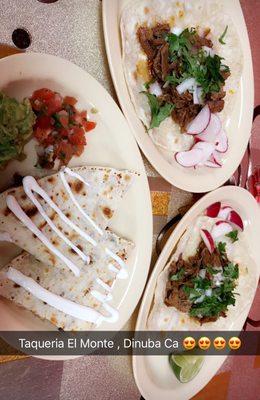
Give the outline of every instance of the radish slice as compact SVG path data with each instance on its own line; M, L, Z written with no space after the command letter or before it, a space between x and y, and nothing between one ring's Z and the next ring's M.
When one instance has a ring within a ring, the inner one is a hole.
M226 133L222 128L220 132L218 135L217 135L215 143L216 147L215 148L218 152L223 153L225 153L228 149L228 139Z
M149 92L152 94L156 96L161 96L163 93L161 87L157 81L155 82L151 84L150 83Z
M189 78L187 79L186 79L180 84L176 87L176 89L180 95L189 90L193 89L196 84L196 82L194 78Z
M201 142L197 142L193 147L193 149L198 149L202 151L203 153L203 157L200 162L202 163L206 162L213 153L214 151L214 145L210 143L199 141Z
M211 117L208 125L204 131L197 136L203 141L215 143L216 141L216 139L221 130L222 126L221 120L219 118L216 114L211 114Z
M200 149L196 149L192 148L192 149L188 151L180 152L176 153L175 158L177 162L181 165L185 167L192 167L200 163L204 156L204 154L202 150Z
M229 215L232 210L233 209L229 206L225 206L221 207L221 208L219 212L218 217L223 220L227 220Z
M231 232L233 229L232 227L228 222L224 221L220 220L222 221L217 221L215 225L214 225L211 233L213 238L215 239L219 237L227 234Z
M221 207L221 202L216 202L212 204L206 209L205 215L206 213L206 216L213 218L217 217L220 211Z
M218 151L213 151L212 157L214 162L217 164L219 164L219 166L222 166L222 162L220 154Z
M214 161L211 161L209 160L205 162L204 166L211 168L219 168L222 166L220 165Z
M200 133L205 130L209 123L211 113L208 105L206 105L189 125L187 131L188 135L189 134L195 135Z
M232 210L229 214L228 217L228 221L233 224L241 230L243 231L244 229L244 227L242 219L238 213L236 211Z
M208 249L210 253L213 253L215 246L213 238L211 234L208 230L204 229L201 229L200 234L203 241Z

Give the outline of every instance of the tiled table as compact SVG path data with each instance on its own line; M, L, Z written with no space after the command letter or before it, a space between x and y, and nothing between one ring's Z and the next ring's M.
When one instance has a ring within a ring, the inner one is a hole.
M141 397L133 377L130 357L116 356L118 357L84 357L69 361L45 361L33 358L2 357L0 368L0 399L17 400L100 400L137 400ZM1 0L0 5L1 24L0 29L0 42L11 45L11 31L21 26L31 30L33 40L31 50L56 54L71 60L84 68L103 84L116 99L109 73L103 41L101 17L101 2L97 0L60 0L55 4L42 4L35 0ZM255 400L260 398L260 357L247 357L229 357L219 372L205 388L193 399L200 400ZM175 188L160 178L147 161L144 159L150 186L153 205L154 225L154 241L162 227L177 212L178 208L194 201L193 195ZM260 23L260 0L241 0L244 13L249 32L253 55L255 79L255 104L260 104L260 55L259 51ZM251 312L251 318L259 319L260 296L258 294ZM0 58L16 51L3 44L0 48ZM136 311L126 326L134 329Z

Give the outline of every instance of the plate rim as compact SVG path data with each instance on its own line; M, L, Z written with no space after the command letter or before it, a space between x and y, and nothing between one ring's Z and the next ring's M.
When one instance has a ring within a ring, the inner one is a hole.
M147 283L146 287L139 310L135 330L145 330L145 325L143 321L147 317L154 295L154 291L158 276L165 266L172 252L172 242L177 244L181 236L185 231L190 220L193 219L200 213L210 204L216 201L223 199L239 203L243 208L243 201L236 201L240 196L243 198L247 197L248 202L252 204L252 209L247 215L254 216L257 222L252 224L258 233L255 237L260 237L260 208L251 194L247 190L240 187L232 186L224 186L213 191L207 194L197 201L184 216L171 234L158 258ZM144 363L145 356L137 356L133 355L133 370L136 383L144 398L151 400L156 400L160 394L160 400L167 400L170 393L168 389L166 397L163 394L163 389L159 389L150 378L149 385L144 383L144 377L140 378L140 368L139 363ZM196 395L199 391L203 389L215 375L228 356L206 356L210 359L213 358L217 367L209 376L201 386L197 385L196 390L183 397L182 400L187 400ZM253 259L255 262L258 258L257 269L258 276L257 283L260 275L260 255L256 258L256 250ZM152 385L152 391L157 390L155 398L152 396L150 390L148 393L147 386ZM250 304L249 311L252 306L257 288L257 284ZM254 239L254 249L258 239ZM171 390L171 396L175 394L174 390ZM145 378L149 375L145 372ZM152 295L150 287L153 288Z
M25 52L12 55L0 59L0 69L2 64L11 62L16 59L20 59L41 58L48 61L55 60L61 63L68 65L76 70L80 71L86 76L86 80L92 81L92 84L96 85L103 94L105 100L109 106L117 116L118 120L120 120L120 125L124 124L126 135L128 135L131 145L135 151L134 156L138 161L137 170L140 176L142 187L143 208L145 208L146 222L145 227L147 238L145 252L139 244L143 260L138 262L137 259L133 260L133 264L137 264L127 287L127 291L125 291L121 300L119 306L122 307L131 300L127 307L128 313L123 315L120 320L120 331L131 317L142 295L148 276L152 252L153 226L153 220L152 207L148 179L141 154L136 142L132 135L128 124L121 110L107 89L103 87L101 83L97 80L85 70L78 65L68 60L61 57L46 53L32 52ZM137 282L142 282L142 284L134 285L134 277L138 276ZM135 297L131 296L131 288L135 287ZM137 272L141 270L143 272L140 278ZM130 169L126 167L121 167L121 169ZM141 268L137 268L141 261ZM1 299L0 304L1 309L1 305L3 300ZM126 292L128 296L124 296ZM66 359L70 359L69 355Z
M133 105L125 79L122 60L119 6L125 0L115 0L113 4L107 0L102 0L102 15L105 44L108 62L113 82L121 108L129 124L133 134L138 144L145 156L157 172L166 180L174 186L187 191L197 193L203 193L214 190L224 184L235 172L242 160L251 135L252 122L254 105L254 78L251 49L246 25L242 9L239 0L230 0L229 8L236 7L238 16L242 25L243 35L243 40L241 40L241 48L243 52L244 60L242 77L246 78L246 84L241 85L238 95L240 98L240 106L238 126L234 128L238 129L243 118L246 129L240 127L240 132L243 132L243 137L241 134L240 148L232 151L233 159L236 152L235 160L237 158L237 163L228 160L227 166L219 169L222 173L214 177L215 169L206 168L210 171L201 176L197 175L195 180L193 175L186 174L184 167L182 169L178 168L172 177L169 171L174 171L175 167L170 165L159 152L154 144L149 142L143 125L136 113ZM117 60L114 53L116 46L120 48L120 64ZM111 23L111 18L116 19L117 23L116 29ZM247 94L247 101L242 101L245 91ZM109 39L113 30L113 41ZM213 179L208 178L213 174Z

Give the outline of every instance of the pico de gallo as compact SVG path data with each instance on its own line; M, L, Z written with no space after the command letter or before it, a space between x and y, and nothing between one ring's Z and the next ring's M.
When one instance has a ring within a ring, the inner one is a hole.
M30 99L32 108L36 115L36 121L32 132L39 143L38 154L38 166L51 170L54 166L55 160L59 160L60 165L67 165L73 156L81 156L87 143L85 134L95 128L96 123L87 119L87 111L78 111L75 106L78 99L69 96L63 97L58 93L46 88L42 88L34 92Z

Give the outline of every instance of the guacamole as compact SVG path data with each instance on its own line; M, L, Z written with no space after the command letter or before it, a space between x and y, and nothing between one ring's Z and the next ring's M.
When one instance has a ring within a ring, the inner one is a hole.
M8 162L13 159L22 159L26 156L23 153L24 146L31 136L33 132L33 126L35 122L35 115L32 109L29 99L25 99L21 102L19 102L15 99L9 97L0 91L0 169L5 167Z

